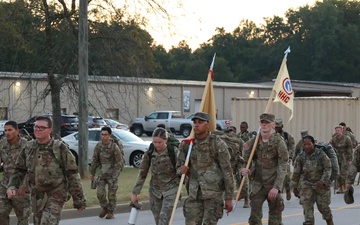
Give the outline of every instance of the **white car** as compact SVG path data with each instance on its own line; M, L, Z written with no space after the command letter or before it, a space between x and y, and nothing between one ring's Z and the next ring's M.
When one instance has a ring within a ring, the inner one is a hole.
M128 125L124 124L112 119L104 118L105 121L109 127L114 128L125 130L127 130L128 132L129 128Z
M9 120L0 120L0 137L3 137L5 134L4 130L5 128L5 123Z
M116 137L118 139L122 142L124 149L125 164L130 166L134 166L135 168L139 168L141 162L142 156L148 149L151 141L145 141L128 131L123 130L119 129L112 129L112 138ZM94 150L97 143L101 140L100 136L101 132L101 128L91 128L87 131L89 131L89 140L88 145L87 160L89 164L91 163ZM74 155L77 162L78 160L79 151L78 146L78 131L62 138L62 140L68 144L71 151Z

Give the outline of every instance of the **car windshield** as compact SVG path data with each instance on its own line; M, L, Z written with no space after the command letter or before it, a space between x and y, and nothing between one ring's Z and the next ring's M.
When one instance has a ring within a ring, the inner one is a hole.
M135 135L134 135L131 133L126 131L114 130L113 129L112 134L118 138L123 142L143 142L143 140Z
M62 121L66 123L79 123L79 121L77 117L62 117Z

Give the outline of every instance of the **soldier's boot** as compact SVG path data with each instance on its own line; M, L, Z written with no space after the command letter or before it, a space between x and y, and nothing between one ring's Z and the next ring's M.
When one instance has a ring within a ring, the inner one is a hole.
M106 218L107 219L114 219L114 216L113 211L108 211Z
M104 218L108 212L109 211L105 208L103 208L99 215L100 218Z
M326 220L327 224L328 225L334 225L332 217L331 219Z
M290 201L291 199L291 194L290 189L288 190L286 190L286 197L287 201Z
M249 208L249 198L247 195L244 199L244 203L243 208Z

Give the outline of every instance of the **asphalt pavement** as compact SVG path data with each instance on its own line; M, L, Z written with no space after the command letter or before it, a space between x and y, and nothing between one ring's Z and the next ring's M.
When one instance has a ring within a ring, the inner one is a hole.
M115 215L115 220L100 219L97 215L101 211L99 207L89 208L82 212L78 212L75 210L64 210L60 224L63 225L75 225L79 224L94 225L102 224L111 225L127 225L128 223L131 208L127 204L123 205L118 205ZM332 202L330 206L331 207L334 219L334 224L339 225L360 225L360 186L354 186L355 191L354 198L356 203L347 205L343 199L343 194L338 194L332 195ZM285 201L285 209L283 213L283 225L301 225L303 222L303 211L298 199L293 196L290 201ZM218 225L246 225L250 212L250 208L242 208L243 202L241 199L238 203L234 211L228 214L225 213L223 218L219 220ZM150 210L148 202L143 202L143 209L139 211L136 223L136 225L155 225L154 219ZM185 222L182 211L181 205L176 211L172 225L183 225ZM321 215L317 210L315 205L315 224L326 224ZM266 201L263 208L264 219L263 217L263 224L267 224L268 214L268 209ZM11 224L16 224L16 218L12 217L11 220Z

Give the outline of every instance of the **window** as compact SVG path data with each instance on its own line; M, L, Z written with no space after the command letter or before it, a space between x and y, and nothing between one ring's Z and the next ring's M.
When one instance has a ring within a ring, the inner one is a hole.
M150 114L147 118L148 119L157 119L157 117L158 113L154 113Z
M170 113L158 113L157 118L158 119L168 119L168 114Z

